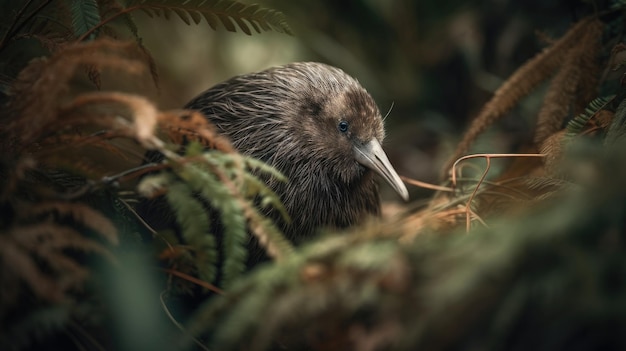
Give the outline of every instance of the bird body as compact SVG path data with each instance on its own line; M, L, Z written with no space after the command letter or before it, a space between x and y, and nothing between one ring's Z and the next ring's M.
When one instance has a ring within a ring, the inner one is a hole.
M200 110L217 128L218 132L228 137L239 152L260 159L282 172L289 180L285 183L266 178L268 186L278 194L292 220L279 223L287 237L297 243L311 236L321 227L343 228L360 223L365 217L380 214L380 201L375 174L380 174L406 201L408 192L380 146L384 138L383 121L375 102L363 87L353 78L341 70L321 63L304 62L275 67L259 72L236 76L205 91L190 101L185 108Z

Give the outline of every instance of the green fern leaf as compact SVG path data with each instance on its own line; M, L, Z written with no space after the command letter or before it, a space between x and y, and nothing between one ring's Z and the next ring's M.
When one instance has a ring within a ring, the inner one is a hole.
M224 26L226 30L232 32L236 32L236 28L228 16L221 14L217 14L218 17L220 21Z
M116 0L97 0L100 7L100 17L106 21L113 19L126 26L129 31L136 40L139 40L138 28L131 13L125 12L125 8Z
M262 8L255 4L249 5L230 0L211 1L201 0L190 0L183 2L172 0L136 0L128 3L127 9L139 9L151 17L163 17L169 20L174 11L188 26L192 21L198 25L203 16L211 28L215 30L219 27L219 22L228 31L235 32L238 27L249 36L252 32L250 26L258 33L272 30L283 33L292 34L283 14L274 10Z
M121 19L124 24L128 29L135 39L139 39L138 28L134 20L133 16L129 13L126 13L121 15Z
M187 12L196 25L200 24L202 20L203 17L202 16L200 13L192 11Z
M273 208L279 213L285 222L289 223L291 220L289 215L278 195L266 185L266 184L256 177L250 174L245 174L244 179L245 183L243 189L244 194L249 197L258 196L260 208L265 209Z
M193 247L195 254L195 265L200 279L209 282L213 282L216 276L218 259L217 249L214 236L210 234L210 223L206 210L202 205L194 196L191 190L185 183L179 182L174 182L169 184L166 198L169 204L174 211L177 221L181 227L182 236L189 245Z
M95 0L73 0L70 7L72 18L72 24L74 31L74 35L79 38L80 37L99 24L101 20L99 11L98 4ZM90 40L95 38L95 33L89 36Z
M226 290L230 287L234 280L240 276L245 270L245 264L247 257L246 243L248 238L248 234L246 228L246 221L241 208L235 201L230 201L228 205L223 207L222 218L224 226L224 251L229 253L225 258L223 268L223 278L222 285Z
M138 9L145 13L148 17L153 18L155 17L154 10L147 8L139 7ZM158 14L155 15L158 16Z
M581 113L568 122L566 129L565 139L568 139L580 134L589 121L596 113L604 108L615 96L615 95L604 97L599 97L591 101L582 113Z
M192 25L191 24L190 16L188 14L188 12L183 11L179 9L175 9L175 8L171 10L177 14L180 19L188 25Z
M242 210L237 203L238 200L232 195L223 183L218 180L216 176L197 164L185 165L177 174L184 179L193 191L197 192L215 208L220 211L221 219L224 225L223 248L224 257L223 272L224 277L222 285L226 287L244 271L247 252L245 248L245 243L247 239L246 222Z
M203 13L202 14L211 28L216 31L219 25L219 20L217 16L212 13L207 13Z

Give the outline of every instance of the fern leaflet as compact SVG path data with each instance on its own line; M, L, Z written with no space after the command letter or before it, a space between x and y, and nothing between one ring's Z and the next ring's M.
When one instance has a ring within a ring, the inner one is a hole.
M218 259L217 250L214 236L209 234L210 228L210 222L206 211L202 205L194 196L191 190L185 183L179 182L173 182L167 186L169 189L166 196L168 202L174 211L178 222L181 227L182 234L186 242L193 247L195 254L195 258L194 263L198 272L198 277L207 282L213 282L216 276L216 266Z
M604 97L599 97L591 101L582 113L581 113L568 122L566 129L566 133L565 138L567 139L575 136L580 134L589 121L594 115L605 107L615 96L615 95Z
M76 37L80 37L99 24L101 20L99 12L98 3L94 0L82 0L78 1L72 1L70 6L72 18L72 25L74 29L74 34ZM88 39L94 39L95 35L91 34Z
M215 30L222 24L227 31L235 32L238 26L245 34L252 35L251 26L258 34L262 31L275 31L288 34L293 34L283 14L274 10L263 8L256 4L248 5L233 0L214 0L210 1L202 0L192 0L182 3L178 1L168 0L157 1L153 0L135 0L128 4L127 9L137 9L141 10L151 17L158 16L169 20L174 14L187 24L199 24L203 16L211 28Z

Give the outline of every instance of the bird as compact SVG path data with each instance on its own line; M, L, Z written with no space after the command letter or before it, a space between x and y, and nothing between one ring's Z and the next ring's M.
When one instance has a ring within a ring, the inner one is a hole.
M307 241L322 229L341 229L361 224L370 216L378 216L382 214L377 175L389 184L403 200L408 201L408 190L388 159L382 147L385 134L383 119L374 99L358 81L337 67L317 62L295 62L233 77L202 92L186 104L185 108L199 111L214 125L219 133L229 138L237 151L265 162L286 176L287 182L266 179L267 185L278 195L292 221L281 221L279 215L275 218L286 237L296 244Z

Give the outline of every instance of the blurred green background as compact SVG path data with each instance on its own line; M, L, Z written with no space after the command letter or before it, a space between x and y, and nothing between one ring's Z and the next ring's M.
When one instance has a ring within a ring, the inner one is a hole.
M389 112L385 149L400 174L426 182L437 182L440 169L467 124L497 87L519 66L564 32L572 23L602 7L599 2L565 0L527 1L494 0L474 1L446 0L266 0L259 4L285 13L294 36L271 32L247 36L243 32L231 33L222 28L214 32L205 22L198 26L187 26L182 21L148 17L142 13L135 13L144 43L156 60L161 81L159 105L164 108L178 108L201 91L232 76L294 61L322 61L341 68L358 79L376 100L383 115ZM478 143L482 151L505 152L521 142L532 133L529 119L540 98L531 98L499 124L497 130L487 132L484 144ZM412 189L414 199L430 194L427 190ZM398 200L386 186L383 190L383 199Z

